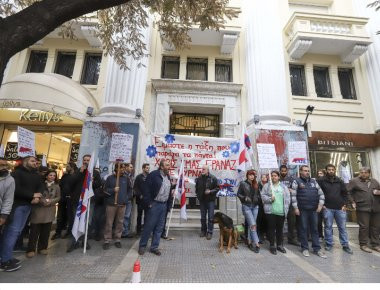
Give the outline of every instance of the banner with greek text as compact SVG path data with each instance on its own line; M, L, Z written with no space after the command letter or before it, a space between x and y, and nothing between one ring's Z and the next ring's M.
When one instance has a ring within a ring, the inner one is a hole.
M220 190L217 195L220 196L236 196L237 188L241 178L236 169L238 163L239 145L239 141L234 139L205 137L200 137L166 134L168 135L158 135L152 136L152 140L145 150L145 158L150 164L153 170L159 167L160 160L164 159L169 161L171 166L170 171L170 175L177 179L182 159L184 160L184 165L185 187L187 197L195 197L195 179L201 174L202 166L205 165L209 166L210 173L217 177Z

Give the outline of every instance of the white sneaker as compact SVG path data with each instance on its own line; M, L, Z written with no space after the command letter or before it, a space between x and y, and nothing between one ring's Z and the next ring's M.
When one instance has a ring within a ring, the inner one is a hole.
M319 251L315 253L316 255L322 258L326 259L327 257L323 251L319 250Z
M308 250L303 250L302 252L303 256L307 257L311 256L310 255Z

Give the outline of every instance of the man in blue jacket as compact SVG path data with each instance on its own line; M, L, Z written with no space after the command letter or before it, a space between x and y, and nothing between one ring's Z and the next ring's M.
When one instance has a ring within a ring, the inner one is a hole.
M150 251L160 257L161 253L158 249L162 232L163 232L167 208L171 199L171 190L176 186L171 184L169 173L170 166L169 161L161 160L159 165L159 169L153 171L147 176L146 181L143 187L143 202L144 206L147 211L147 219L140 240L138 253L142 256L145 252L150 235L153 233L152 241Z
M325 198L323 192L314 178L310 178L310 169L307 165L300 166L300 178L295 178L292 184L292 204L296 215L300 217L300 222L298 226L298 233L301 243L302 253L305 257L309 257L308 232L309 226L312 238L312 247L315 254L322 258L326 258L326 255L321 250L318 231L318 214L323 208Z

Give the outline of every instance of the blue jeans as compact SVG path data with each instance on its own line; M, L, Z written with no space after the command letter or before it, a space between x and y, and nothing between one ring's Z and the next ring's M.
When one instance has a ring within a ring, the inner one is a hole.
M126 205L125 215L124 216L123 229L122 236L127 236L129 233L131 217L132 207L132 202L128 202Z
M249 243L253 242L256 246L259 242L259 240L257 232L257 223L256 223L259 207L257 206L248 206L243 204L242 207L242 211L246 221L248 224L249 233L248 237Z
M21 206L17 206L14 210L13 216L11 222L5 228L1 239L0 250L0 255L2 263L9 261L13 258L13 249L19 236L23 229L25 225L29 215L31 211L31 205L23 205Z
M347 214L344 210L328 209L326 208L323 212L324 219L325 223L325 242L327 246L333 246L333 221L335 217L335 219L339 232L339 238L340 242L343 247L347 247L349 242L348 241L348 235L346 229L346 224Z
M212 234L213 232L213 228L214 224L213 221L214 217L215 201L200 201L201 222L201 230L203 233L207 233ZM206 224L206 217L208 218Z
M319 241L318 226L318 213L314 210L300 210L300 220L298 229L301 246L302 250L307 250L309 249L308 238L308 231L309 229L312 239L312 247L314 252L316 252L320 250L321 249Z
M143 230L139 244L139 248L146 248L151 233L153 233L152 241L150 250L154 250L158 249L162 232L163 232L167 210L167 203L162 203L154 201L151 208L146 211L147 215Z

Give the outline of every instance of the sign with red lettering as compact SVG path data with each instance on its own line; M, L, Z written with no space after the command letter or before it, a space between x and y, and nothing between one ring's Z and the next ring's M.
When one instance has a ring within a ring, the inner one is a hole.
M170 174L173 178L178 178L178 173L180 168L181 160L184 160L185 189L187 197L195 197L195 179L201 174L202 166L206 165L209 166L210 173L217 177L220 189L217 196L236 196L237 189L240 179L239 175L236 169L239 150L239 141L234 139L224 138L198 137L166 134L168 135L157 135L152 137L152 142L146 149L146 158L152 168L158 168L160 160L164 159L169 161L171 165Z

